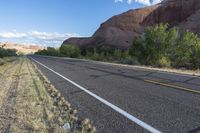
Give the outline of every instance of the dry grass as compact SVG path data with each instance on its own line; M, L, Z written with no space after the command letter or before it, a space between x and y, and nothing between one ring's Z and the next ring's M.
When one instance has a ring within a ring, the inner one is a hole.
M82 133L94 133L96 132L96 128L93 126L91 124L90 120L88 119L83 120L83 121L78 118L77 114L77 110L73 110L71 107L71 104L67 101L66 101L64 97L62 97L60 93L50 82L37 67L34 63L33 65L34 67L37 72L40 79L44 84L44 85L52 99L55 106L54 107L54 111L53 111L56 116L58 116L55 120L59 125L63 127L67 124L69 124L71 128L70 130L71 132Z
M53 103L45 88L43 84L38 77L29 61L27 59L23 59L23 64L21 68L20 77L17 94L15 107L16 109L16 120L12 125L10 129L11 132L26 132L24 131L31 132L51 132L55 131L59 132L63 132L59 125L55 123L53 123L53 117L55 117L52 111L53 107Z
M77 115L77 111L72 109L70 103L65 100L58 91L48 80L37 68L35 64L34 66L29 59L25 58L19 58L18 60L8 63L0 67L0 71L3 75L0 75L0 108L0 132L54 132L58 133L67 132L74 132L89 133L96 132L96 129L91 125L89 120L87 119L83 121L79 120Z
M13 77L16 73L17 68L18 68L20 63L13 62L11 63L7 63L1 66L0 67L0 107L1 107L3 100L6 99L7 94L12 82L13 78ZM17 60L15 60L19 62L21 61Z

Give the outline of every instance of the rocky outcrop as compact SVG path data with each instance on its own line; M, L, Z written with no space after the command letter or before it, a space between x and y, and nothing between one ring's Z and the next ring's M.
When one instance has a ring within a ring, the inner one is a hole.
M0 47L7 49L13 49L17 50L18 54L20 51L20 53L27 54L32 54L38 51L38 50L42 50L43 48L36 45L31 45L25 44L27 45L13 43L9 42L5 42L4 44L4 42L0 42Z
M199 30L200 20L200 0L165 0L159 4L140 9L130 10L126 12L119 15L114 16L105 22L101 24L100 28L96 31L92 37L88 38L71 38L63 42L63 44L75 44L82 47L100 46L104 45L118 48L125 49L129 48L134 38L141 35L146 27L161 23L168 23L172 26L176 26L180 27L181 31L185 30L189 30L198 34L200 34L200 28Z
M188 29L193 32L199 35L200 37L200 10L198 10L198 11L189 17L188 17L186 21L183 21L183 22L179 24L180 29L183 31L187 30Z

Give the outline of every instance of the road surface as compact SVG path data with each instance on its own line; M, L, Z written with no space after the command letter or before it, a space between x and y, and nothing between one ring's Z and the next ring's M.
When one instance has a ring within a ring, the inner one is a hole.
M200 77L187 75L169 73L121 66L106 64L102 63L77 59L59 58L40 56L32 56L34 55L28 57L36 63L39 69L43 72L62 94L79 112L79 116L91 119L93 124L97 127L98 132L103 133L140 133L152 131L147 128L154 129L156 131L170 133L196 133L200 132ZM129 118L136 118L136 121ZM104 100L109 103L105 104ZM82 90L82 88L87 90Z

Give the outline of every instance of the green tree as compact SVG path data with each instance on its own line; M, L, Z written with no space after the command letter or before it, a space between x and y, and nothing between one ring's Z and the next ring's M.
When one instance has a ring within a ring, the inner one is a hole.
M140 63L147 65L157 66L159 67L164 66L168 67L171 64L169 56L171 56L171 52L174 47L176 44L179 36L178 35L178 29L176 28L171 28L170 30L168 24L160 24L153 27L146 28L143 36L134 40L133 43L132 47L130 49L130 55L136 57Z
M136 38L133 42L133 43L130 49L129 50L129 55L138 59L138 61L142 64L146 64L146 60L148 56L147 52L146 51L146 44L144 43L142 38Z
M200 68L200 57L199 59L200 51L200 38L196 35L195 34L188 31L187 30L180 38L180 39L177 44L173 52L174 52L173 66L176 67L193 68Z
M59 50L60 50L61 55L64 56L75 58L79 57L80 55L80 48L78 46L72 45L67 45L65 44L61 46Z
M146 29L144 34L145 48L146 55L149 55L146 57L146 61L147 65L155 65L162 57L166 55L167 49L167 44L166 40L168 36L168 32L167 31L168 25L166 24L159 24L161 25L157 25L154 27L150 27Z
M196 42L192 50L192 55L191 55L193 67L195 69L200 69L200 38L196 38Z
M59 51L56 49L52 47L47 47L46 54L46 55L53 56L58 56L59 55Z

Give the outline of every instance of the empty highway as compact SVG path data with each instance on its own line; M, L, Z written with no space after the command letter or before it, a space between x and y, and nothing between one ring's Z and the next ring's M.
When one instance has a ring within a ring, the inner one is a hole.
M98 62L76 59L47 57L45 56L32 56L28 56L38 67L44 74L69 102L72 104L73 108L77 109L80 117L89 118L96 127L98 132L103 133L143 133L157 131L167 133L196 133L200 132L200 77L180 74L176 74L136 68L106 64Z

